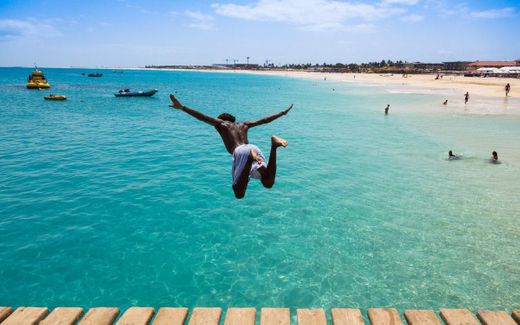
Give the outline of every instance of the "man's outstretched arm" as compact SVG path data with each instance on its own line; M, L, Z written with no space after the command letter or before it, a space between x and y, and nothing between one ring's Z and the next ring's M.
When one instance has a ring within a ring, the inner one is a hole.
M285 115L292 109L293 105L291 103L290 107L285 110L275 114L259 119L260 120L244 122L249 128L254 127L260 125L269 123L275 120L284 115Z
M182 105L176 98L173 94L170 94L170 98L172 101L172 105L169 105L169 106L183 111L194 117L199 120L209 124L213 126L220 124L222 121L221 119L211 117L203 114L195 110Z

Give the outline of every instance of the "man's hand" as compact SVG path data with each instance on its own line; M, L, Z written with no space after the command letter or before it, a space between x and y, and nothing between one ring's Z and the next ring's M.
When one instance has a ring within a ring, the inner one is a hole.
M169 105L169 107L172 107L176 109L181 109L183 106L176 98L173 94L170 94L170 98L172 102L172 105Z
M264 162L260 155L258 155L255 149L252 149L251 151L251 155L254 160L259 164L262 164L260 163Z
M283 111L284 116L285 115L292 109L293 105L292 103L289 108Z

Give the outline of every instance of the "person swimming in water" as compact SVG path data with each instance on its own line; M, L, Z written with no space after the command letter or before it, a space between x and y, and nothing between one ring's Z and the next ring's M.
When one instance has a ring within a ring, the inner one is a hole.
M498 155L496 151L493 151L492 154L491 161L493 162L497 162L498 160Z
M276 153L278 147L287 147L288 141L274 135L271 136L271 148L268 162L261 150L255 145L249 144L248 137L248 131L250 128L269 123L288 113L293 108L292 104L285 110L275 114L253 121L239 122L235 122L235 117L228 113L222 113L216 118L205 115L195 110L182 105L173 94L169 94L173 104L169 106L183 111L201 121L213 126L217 130L221 137L228 152L233 155L232 180L232 187L236 198L244 198L250 177L252 177L260 180L264 187L270 188L274 185L276 173Z
M451 160L460 158L456 155L454 154L453 154L452 150L449 150L448 155L449 155L448 159Z

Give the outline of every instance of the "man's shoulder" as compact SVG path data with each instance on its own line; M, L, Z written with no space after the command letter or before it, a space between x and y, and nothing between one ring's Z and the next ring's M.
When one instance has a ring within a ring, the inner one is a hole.
M247 124L244 122L234 122L223 120L221 122L216 125L224 128L240 128L247 127Z
M247 126L247 122L233 122L224 120L219 124L232 127L236 127Z

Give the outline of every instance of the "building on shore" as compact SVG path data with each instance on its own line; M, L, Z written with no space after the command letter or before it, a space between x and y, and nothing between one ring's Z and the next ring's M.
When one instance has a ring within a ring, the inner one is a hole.
M467 69L467 65L472 62L468 61L452 61L450 62L443 62L443 70L448 71L464 71Z
M513 61L477 61L467 64L467 68L469 69L488 68L500 68L507 67L520 66L520 59Z
M414 62L412 67L414 70L418 70L422 72L434 72L445 69L444 68L444 64L442 63L428 63L416 62L415 64Z
M461 61L443 62L443 70L448 71L459 71L476 70L480 68L498 68L509 67L520 66L520 59L512 61L481 61L479 60L471 62L469 61Z

